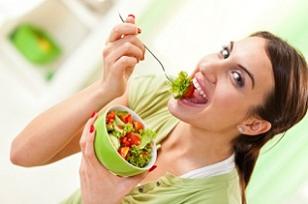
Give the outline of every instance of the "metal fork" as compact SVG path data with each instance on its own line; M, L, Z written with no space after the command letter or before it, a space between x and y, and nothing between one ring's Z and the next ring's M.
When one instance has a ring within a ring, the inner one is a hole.
M171 82L173 81L171 80L166 72L164 65L162 63L149 48L144 44L143 44L145 48L157 61L160 65L163 71L166 78ZM122 17L120 13L118 13L120 18L122 22L125 22L124 18Z

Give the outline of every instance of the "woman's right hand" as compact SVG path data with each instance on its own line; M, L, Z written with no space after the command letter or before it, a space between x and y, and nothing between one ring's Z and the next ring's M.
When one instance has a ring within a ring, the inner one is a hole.
M108 88L108 92L109 91L116 97L123 95L126 89L127 81L129 77L133 71L135 66L139 61L144 59L145 48L143 44L137 37L138 34L141 33L141 29L135 25L135 18L133 15L129 15L127 18L125 23L122 23L113 28L108 40L107 40L105 49L103 50L103 54L104 66L102 83L104 88Z

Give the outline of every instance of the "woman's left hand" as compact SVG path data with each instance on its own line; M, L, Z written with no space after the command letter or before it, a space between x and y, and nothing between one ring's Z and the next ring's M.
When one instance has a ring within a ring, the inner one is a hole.
M94 151L93 144L95 133L95 129L93 125L94 122L97 117L96 113L92 118L90 118L86 124L84 129L80 141L80 145L82 153L82 157L80 169L81 194L82 198L82 203L87 204L91 204L106 203L111 204L120 203L121 199L135 187L139 182L145 178L148 172L136 176L130 177L120 177L113 174L100 164L95 155Z

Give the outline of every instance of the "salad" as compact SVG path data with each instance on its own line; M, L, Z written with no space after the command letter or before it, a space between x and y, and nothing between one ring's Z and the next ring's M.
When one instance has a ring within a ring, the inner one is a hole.
M146 166L150 162L152 155L152 143L156 136L156 133L150 129L145 129L142 123L133 119L132 115L129 112L120 110L112 110L107 113L106 118L106 125L109 136L111 141L113 145L121 156L132 165L142 168Z
M188 76L187 72L181 71L175 79L171 81L171 90L170 90L173 95L175 99L185 98L189 98L193 95L194 91L194 87L192 82L192 78Z

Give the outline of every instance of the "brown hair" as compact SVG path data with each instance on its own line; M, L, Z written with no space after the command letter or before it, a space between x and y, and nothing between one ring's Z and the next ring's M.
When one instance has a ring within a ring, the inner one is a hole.
M275 84L274 88L267 97L265 103L261 106L254 108L253 114L257 115L263 119L269 121L272 127L268 132L255 136L239 135L234 141L235 161L239 172L242 191L242 202L246 204L245 190L247 186L251 176L261 148L268 141L276 135L280 133L285 133L290 128L301 120L306 114L308 103L308 81L307 65L303 55L291 46L285 41L274 35L268 32L258 32L249 36L253 37L260 37L267 40L266 49L267 54L271 62L272 66Z

